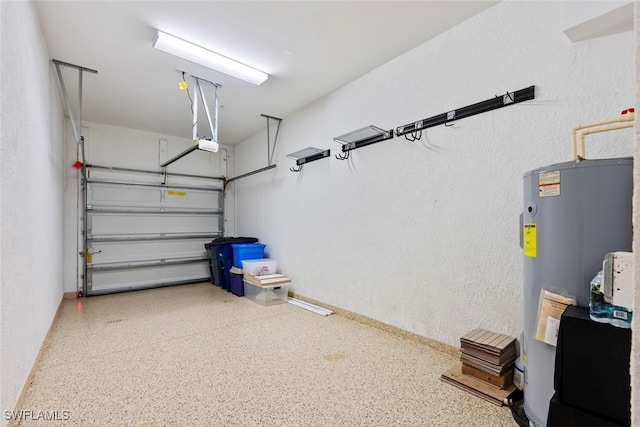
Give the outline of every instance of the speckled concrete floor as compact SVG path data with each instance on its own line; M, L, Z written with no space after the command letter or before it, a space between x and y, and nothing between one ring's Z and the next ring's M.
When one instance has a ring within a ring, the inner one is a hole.
M29 387L24 394L19 410L56 411L64 421L23 421L14 424L22 426L272 426L515 426L508 410L492 405L440 381L439 374L458 363L456 358L414 341L335 315L323 317L289 304L264 308L244 298L239 298L209 284L198 284L74 300L65 300Z

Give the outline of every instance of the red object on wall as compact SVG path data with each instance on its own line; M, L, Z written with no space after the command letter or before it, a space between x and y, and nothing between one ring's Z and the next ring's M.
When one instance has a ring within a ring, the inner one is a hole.
M636 108L628 108L630 109L626 109L621 112L622 115L629 113L634 113L635 109Z
M77 161L72 165L77 169L81 169L83 165L83 163L79 161Z

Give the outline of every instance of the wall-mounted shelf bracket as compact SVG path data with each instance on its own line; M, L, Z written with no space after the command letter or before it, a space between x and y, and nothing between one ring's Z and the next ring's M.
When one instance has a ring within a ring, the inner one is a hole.
M393 138L394 137L393 130L385 130L372 125L370 125L337 137L333 139L342 145L341 148L342 152L348 155L337 156L335 157L341 160L346 160L349 154L348 152L355 149Z
M276 164L272 164L280 128L282 120L283 119L263 114L260 115L266 118L267 122L267 160L268 166L231 178L225 181L224 186L226 189L227 184L240 179L260 173L269 170L276 168ZM270 125L270 120L277 120L277 126L274 138L273 144L273 148L271 148Z
M226 188L226 185L234 181L263 172L269 170L274 169L277 165L273 164L273 165L268 166L237 176L226 180L224 185Z
M398 127L395 132L396 136L400 136L432 127L443 124L446 126L453 126L448 123L461 119L493 110L525 101L530 100L535 98L535 85L530 87L512 92L508 92L503 95L450 111L418 121Z
M82 121L83 115L83 73L86 72L94 74L99 73L95 70L84 67L53 59L52 61L55 65L65 105L70 119L76 143L81 146L82 162L86 162L84 148L84 140L81 134ZM78 70L78 113L77 118L74 116L62 73L61 66Z
M78 145L78 150L81 157L81 161L76 161L76 165L80 164L80 176L83 190L82 193L83 206L86 207L87 199L86 185L88 172L86 166L86 159L84 139L81 133L82 129L83 107L83 74L86 72L93 74L98 74L96 70L53 59L52 61L55 65L65 105L70 119L75 140ZM78 71L78 112L77 119L74 117L61 69L62 66L74 69ZM82 221L82 235L88 236L87 211L85 210ZM84 290L82 281L78 280L77 285L77 295L82 297ZM82 271L83 277L87 278L87 268L86 257L83 256ZM87 243L86 239L82 239L82 247L81 254L87 254Z
M271 166L272 164L273 158L275 151L276 146L282 119L264 114L261 114L261 116L266 118L267 122L267 138L268 158L267 156L268 161L268 165ZM270 127L270 120L277 120L277 126L274 138L273 144L273 148L271 148Z
M330 149L324 150L313 147L309 147L290 154L286 157L296 160L297 168L289 168L293 172L299 172L302 170L302 166L307 163L327 157L330 155Z

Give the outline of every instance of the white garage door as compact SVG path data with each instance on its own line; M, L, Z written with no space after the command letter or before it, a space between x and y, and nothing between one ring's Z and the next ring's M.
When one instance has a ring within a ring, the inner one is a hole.
M223 234L223 217L224 196L222 179L180 175L159 176L152 174L137 173L131 170L102 168L94 169L89 168L87 173L85 213L86 223L86 245L84 295L94 295L195 282L209 280L208 262L204 244Z

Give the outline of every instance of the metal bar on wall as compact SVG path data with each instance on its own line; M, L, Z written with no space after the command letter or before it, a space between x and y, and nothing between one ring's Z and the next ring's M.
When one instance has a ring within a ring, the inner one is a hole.
M264 114L261 114L261 116L266 118L267 122L267 160L268 166L231 178L226 180L224 186L226 189L227 184L243 178L257 174L265 171L270 170L276 167L276 165L272 164L282 119ZM277 126L275 135L274 139L273 148L271 148L270 139L270 120L277 120Z
M237 180L266 171L272 169L276 167L276 165L271 165L266 167L249 172L229 179L225 182L225 186L230 183Z
M197 190L215 192L221 191L221 188L213 187L192 186L186 185L173 185L150 183L133 182L121 181L103 180L97 179L88 179L87 182L94 183L110 185L121 185L128 186L147 187L168 188L182 189Z
M501 96L497 96L493 98L470 105L453 110L421 120L398 127L395 132L397 137L403 135L461 119L511 105L535 98L535 86L531 86L527 88L512 92L508 92Z
M190 153L198 149L198 145L192 145L192 146L188 148L171 159L161 165L163 168L171 164L185 156Z

